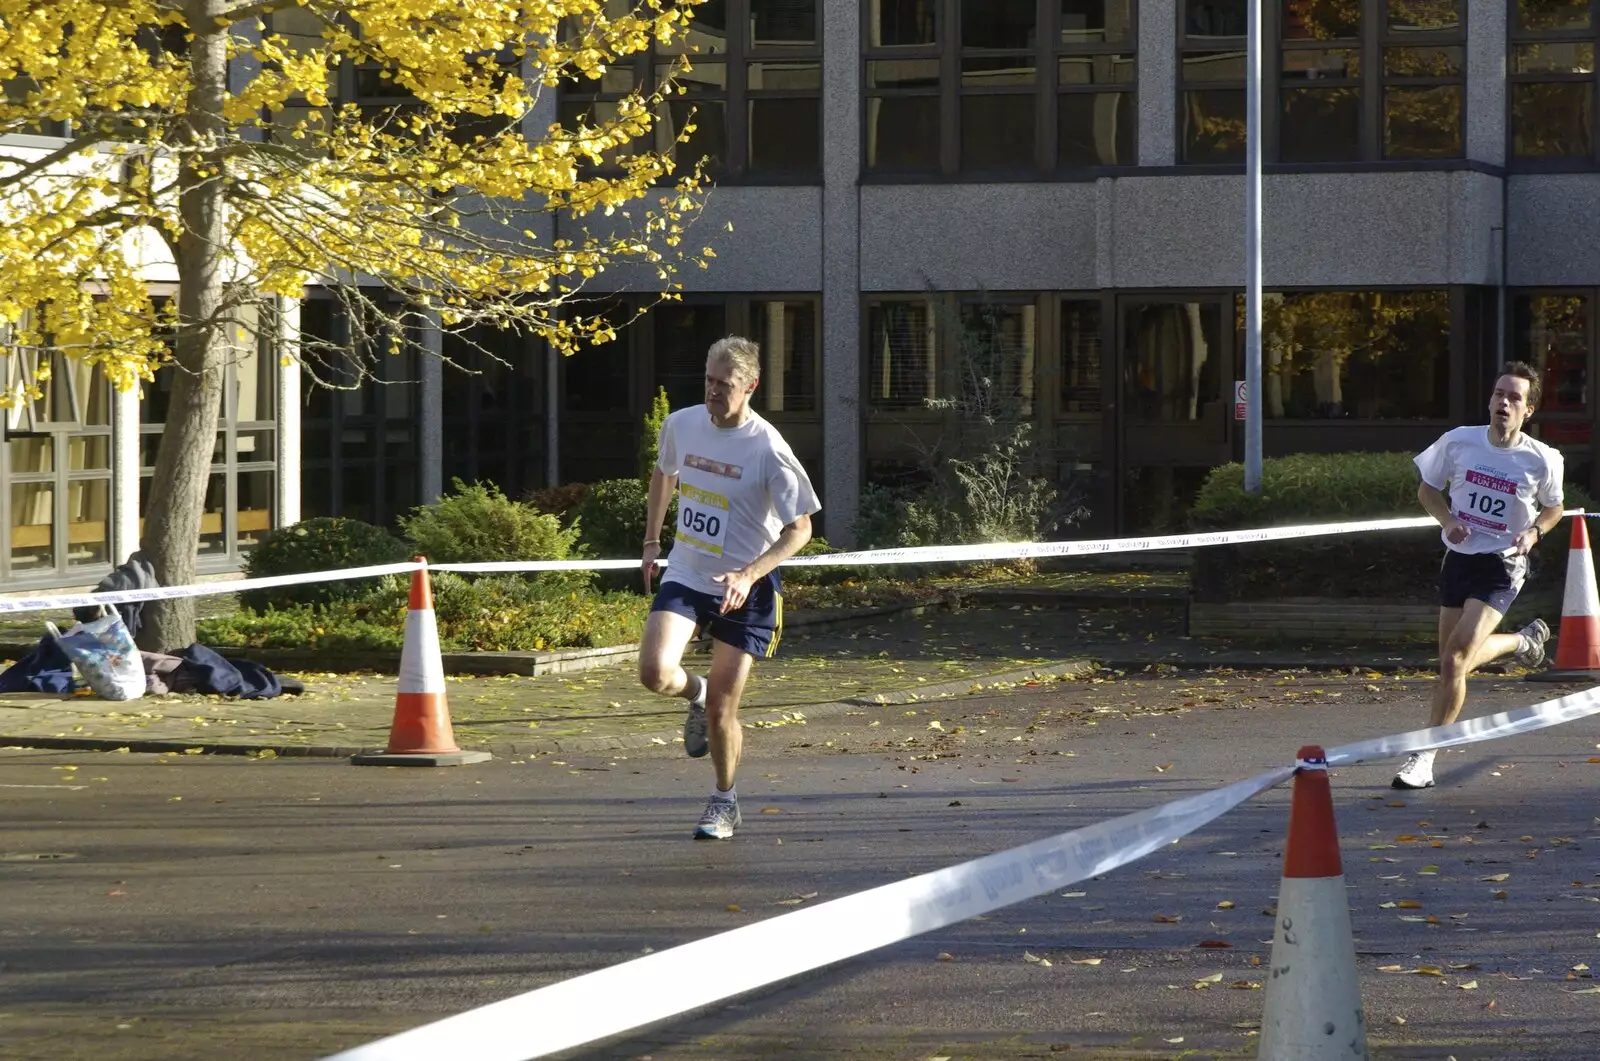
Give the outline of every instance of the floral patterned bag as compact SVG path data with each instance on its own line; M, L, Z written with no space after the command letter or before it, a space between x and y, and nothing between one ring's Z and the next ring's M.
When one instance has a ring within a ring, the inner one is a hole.
M120 614L113 611L87 623L77 623L64 634L59 633L52 624L49 631L96 695L108 700L125 701L142 697L146 690L146 676L139 651Z

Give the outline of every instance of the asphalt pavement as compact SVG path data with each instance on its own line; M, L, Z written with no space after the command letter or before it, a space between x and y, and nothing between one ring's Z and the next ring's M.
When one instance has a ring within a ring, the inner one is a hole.
M582 754L529 752L479 766L436 770L355 768L335 759L33 750L0 750L0 895L0 1058L117 1061L212 1057L309 1058L655 950L1211 788L1284 762L1305 742L1335 743L1421 727L1429 680L1401 672L1158 671L978 690L942 701L850 705L830 716L751 728L739 787L745 822L733 841L696 844L688 836L710 783L709 767L668 744ZM1287 788L1254 799L1170 848L1102 877L571 1054L596 1059L810 1058L1253 1057L1287 814ZM1590 966L1600 966L1600 724L1590 720L1506 741L1441 753L1437 789L1399 794L1386 787L1395 763L1342 768L1332 781L1374 1057L1590 1059L1600 1035L1600 995ZM1510 680L1476 681L1469 713L1505 709L1569 691Z

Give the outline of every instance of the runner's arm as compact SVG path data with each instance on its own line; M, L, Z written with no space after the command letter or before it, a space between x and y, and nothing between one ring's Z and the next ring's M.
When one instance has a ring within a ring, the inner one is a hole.
M645 535L646 542L654 541L658 544L669 503L678 485L678 475L668 475L657 466L652 471L649 489Z
M1516 543L1518 552L1524 555L1531 551L1541 540L1553 530L1563 517L1564 506L1558 505L1541 509L1530 528L1518 536Z
M810 541L812 536L811 516L803 513L794 521L784 527L774 545L744 569L741 574L746 575L751 582L757 581L794 555Z
M1448 500L1442 491L1424 481L1418 487L1418 499L1429 516L1436 520L1445 531L1450 541L1458 544L1470 534L1470 528L1456 520Z

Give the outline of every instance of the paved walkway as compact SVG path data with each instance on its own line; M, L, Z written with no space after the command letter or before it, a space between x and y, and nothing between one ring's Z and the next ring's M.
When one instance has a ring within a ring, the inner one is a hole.
M745 696L744 722L757 727L801 725L806 718L877 705L965 695L977 690L1089 673L1096 666L1125 670L1164 665L1210 667L1405 670L1427 668L1431 652L1427 647L1261 650L1180 637L1160 619L1135 618L1104 609L1079 611L1012 606L915 617L906 614L787 637L779 659L760 663ZM0 745L219 751L341 756L385 745L394 707L393 675L299 674L307 695L259 702L182 694L117 704L88 697L0 695ZM680 702L649 695L638 686L631 665L566 675L447 679L457 743L506 755L622 748L674 741L682 710ZM690 657L690 666L705 666L705 655Z

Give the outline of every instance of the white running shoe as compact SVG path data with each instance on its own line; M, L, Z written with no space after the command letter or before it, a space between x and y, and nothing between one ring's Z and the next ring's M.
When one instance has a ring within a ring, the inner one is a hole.
M741 816L737 801L713 796L708 802L694 834L695 839L730 839L735 828L741 824Z
M1524 644L1513 654L1513 660L1518 664L1527 668L1537 667L1545 661L1545 644L1551 635L1550 627L1541 619L1535 619L1517 632Z
M1421 789L1434 786L1433 767L1435 751L1431 750L1411 754L1392 781L1392 787L1398 789Z
M697 696L688 702L688 711L683 730L683 736L686 752L689 757L696 758L704 757L709 751L708 735L707 692L709 682L702 676L700 690Z

